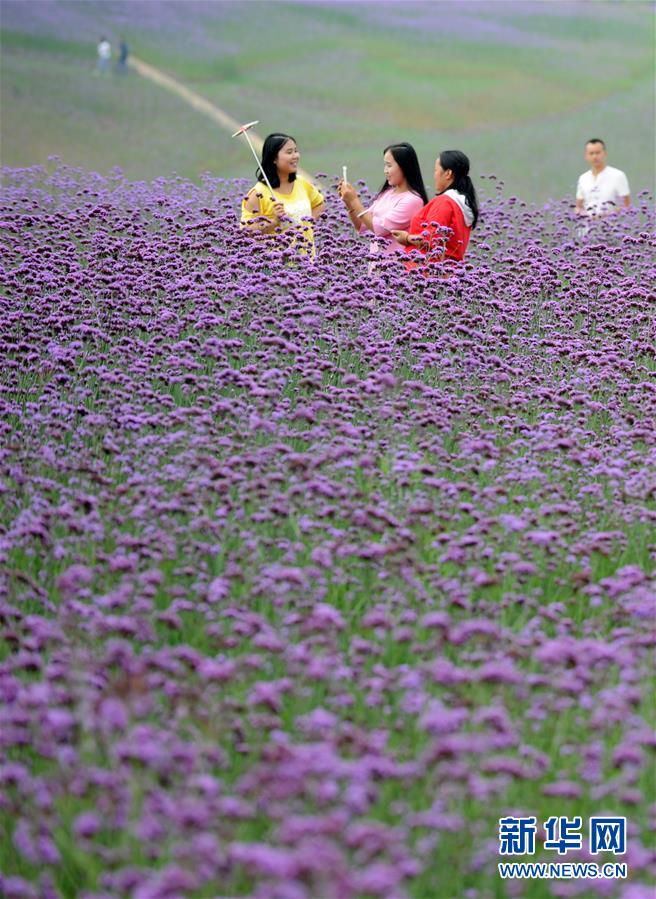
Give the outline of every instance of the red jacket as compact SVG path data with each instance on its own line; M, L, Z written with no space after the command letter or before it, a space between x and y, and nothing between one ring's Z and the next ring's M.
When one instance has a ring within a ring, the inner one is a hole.
M440 195L433 199L416 214L411 221L408 231L412 236L428 232L429 250L423 250L410 246L405 247L406 253L416 254L420 252L427 257L427 262L440 262L444 258L459 261L463 259L467 248L471 232L471 227L467 227L462 209L455 200L448 196ZM417 262L408 260L405 267L412 268L417 267ZM439 226L448 228L450 233L440 233Z

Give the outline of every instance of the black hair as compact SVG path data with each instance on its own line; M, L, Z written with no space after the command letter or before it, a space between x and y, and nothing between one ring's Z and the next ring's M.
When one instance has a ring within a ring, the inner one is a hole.
M275 160L281 148L291 139L296 144L295 138L289 135L281 133L275 133L267 135L262 148L261 164L272 187L277 189L280 185L280 181L275 163ZM256 173L258 181L265 183L265 180L259 168ZM293 182L296 177L296 173L290 173L288 181Z
M419 195L426 205L429 201L425 188L417 155L412 145L406 142L401 142L387 146L383 152L383 156L389 151L402 171L409 188ZM376 196L380 196L392 187L386 180Z
M586 141L586 146L589 144L593 144L600 143L605 150L606 146L604 141L600 138L595 137Z
M472 228L476 227L479 216L478 200L474 186L469 175L470 165L469 159L463 152L456 150L449 150L440 152L439 159L440 165L444 171L450 170L453 175L453 181L450 187L464 195L473 214Z

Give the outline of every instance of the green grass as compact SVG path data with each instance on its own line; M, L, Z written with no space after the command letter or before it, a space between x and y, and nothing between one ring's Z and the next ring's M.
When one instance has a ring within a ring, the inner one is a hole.
M2 164L17 166L47 163L49 155L58 155L69 165L107 172L119 164L133 180L150 180L162 174L216 172L218 165L236 166L244 160L240 148L207 119L159 88L133 75L106 80L95 77L92 64L76 58L8 51L3 58Z
M613 163L628 172L634 194L654 184L654 109L652 20L649 4L599 5L587 15L528 15L516 4L491 3L471 18L472 28L458 36L413 27L411 8L404 28L373 22L364 4L346 8L281 4L218 4L216 15L203 18L207 35L230 48L220 53L147 30L142 23L125 24L134 53L161 68L240 119L259 119L261 132L284 130L298 137L307 170L337 173L346 162L351 176L376 184L381 180L381 148L394 140L409 139L418 149L429 186L433 160L438 150L457 145L471 156L475 174L494 171L504 179L507 192L538 200L570 194L583 167L583 142L594 133L607 139ZM150 179L175 172L194 179L205 170L221 177L252 177L253 164L245 150L177 98L136 78L94 79L95 45L38 33L2 31L2 162L14 166L45 163L51 153L68 163L106 172L117 164L133 179ZM477 36L481 21L514 28L519 36L511 43Z

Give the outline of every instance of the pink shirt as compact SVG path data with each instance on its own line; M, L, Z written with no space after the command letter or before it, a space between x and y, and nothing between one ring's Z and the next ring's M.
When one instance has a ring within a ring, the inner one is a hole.
M375 255L382 251L386 254L392 254L396 252L403 252L403 247L389 234L393 230L408 230L411 220L424 207L424 202L420 196L411 190L398 193L392 189L388 189L373 202L368 211L373 213L373 231L377 238L383 238L384 242L379 250L379 241L371 241L371 254ZM359 230L360 234L366 234L369 230L363 223Z

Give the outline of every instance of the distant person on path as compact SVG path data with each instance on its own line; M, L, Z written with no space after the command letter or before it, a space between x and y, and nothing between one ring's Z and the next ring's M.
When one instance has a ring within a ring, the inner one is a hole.
M374 257L382 252L386 255L403 252L403 246L393 236L392 231L407 230L413 217L428 201L416 152L409 143L402 142L386 147L383 153L385 181L369 208L365 208L353 186L345 180L339 183L339 193L355 229L360 235L371 231L378 240L372 240L369 253Z
M127 62L129 54L129 48L127 42L122 37L119 46L119 53L116 67L118 72L123 74L127 73Z
M470 164L468 157L462 152L455 149L441 152L435 163L434 178L437 195L414 215L408 230L392 231L393 237L405 247L406 252L415 256L423 255L424 260L408 258L406 265L408 269L417 268L418 262L438 264L448 261L461 261L466 253L472 229L476 226L479 215L477 195L469 174Z
M112 55L111 44L104 35L100 40L97 46L97 73L102 76L111 74L111 56Z
M287 134L275 133L267 136L262 149L261 164L273 189L272 196L259 168L257 172L258 182L250 191L242 203L241 224L251 230L266 233L295 229L303 234L299 239L305 244L299 248L301 253L315 253L314 238L311 219L316 220L324 210L324 198L315 186L297 174L300 160L300 153L295 139Z
M599 138L592 138L585 144L585 158L591 167L578 178L575 210L577 215L598 218L631 206L629 183L624 172L607 164L607 153L604 141Z

